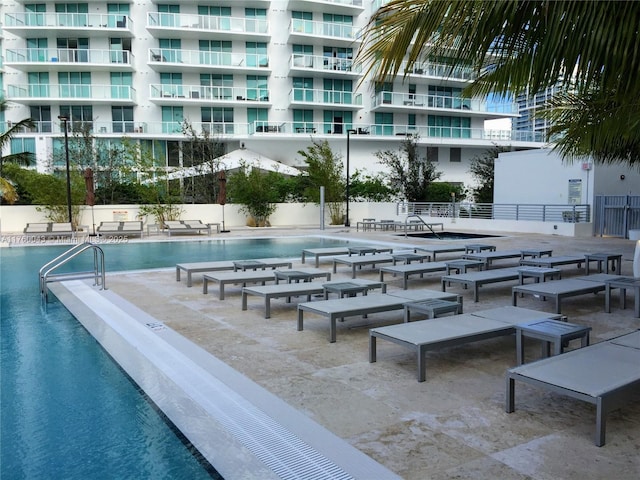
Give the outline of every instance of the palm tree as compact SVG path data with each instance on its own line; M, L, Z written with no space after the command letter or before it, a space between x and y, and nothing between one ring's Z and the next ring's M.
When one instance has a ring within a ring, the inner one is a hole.
M0 198L5 201L11 204L17 202L18 195L12 183L2 175L2 168L5 163L15 163L26 166L30 165L32 160L33 155L29 152L24 152L12 154L4 156L2 154L6 145L8 144L15 134L21 131L25 128L32 128L34 125L33 119L29 118L20 121L14 124L8 129L4 133L0 134ZM4 100L0 100L0 110L6 109L6 104Z
M561 155L567 159L591 154L597 162L640 164L640 69L640 41L638 35L640 20L640 2L615 2L591 0L453 0L391 0L374 14L364 32L360 60L367 63L376 80L381 81L397 75L406 76L417 62L446 58L452 69L463 67L473 69L478 77L464 93L470 95L535 93L552 86L560 86L562 91L548 106L543 114L554 124L549 133Z

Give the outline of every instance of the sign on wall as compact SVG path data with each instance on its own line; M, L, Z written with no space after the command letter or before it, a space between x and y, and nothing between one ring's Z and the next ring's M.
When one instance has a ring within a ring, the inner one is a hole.
M568 179L568 204L580 204L582 201L582 179Z

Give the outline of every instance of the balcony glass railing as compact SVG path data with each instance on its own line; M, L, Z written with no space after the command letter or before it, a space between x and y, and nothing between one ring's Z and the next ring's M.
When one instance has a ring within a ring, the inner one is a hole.
M75 84L32 84L23 86L13 85L7 85L7 98L12 99L40 99L45 100L68 99L90 99L95 101L106 100L114 100L135 101L135 89L129 86L121 85L99 85L93 84L89 85Z
M148 51L148 62L173 63L177 63L184 66L236 67L249 68L268 68L269 64L269 60L268 56L261 54L246 54L219 52L204 51L160 48L155 48Z
M295 54L291 55L290 66L292 68L299 68L319 70L335 73L346 72L353 72L360 73L362 69L361 64L356 64L353 59L349 58L330 57L317 55Z
M352 25L341 23L325 22L321 22L309 20L297 19L292 19L291 23L290 32L296 34L304 34L314 36L330 37L334 38L355 40L358 36L358 29Z
M290 91L290 101L297 103L335 104L342 105L351 105L362 106L362 95L353 93L348 91L315 89L295 88Z
M388 140L402 140L415 135L418 142L433 139L459 139L480 142L489 146L497 143L506 145L515 142L543 143L547 140L542 132L502 130L486 130L482 128L435 127L401 124L363 124L295 121L289 122L258 121L251 123L215 122L190 122L196 132L205 131L210 134L243 136L255 134L279 134L291 136L328 135L346 135L347 130L354 130L353 136L365 138L384 137ZM168 134L183 136L182 124L177 122L97 121L91 122L92 132L98 134L108 134L157 135ZM61 134L60 122L38 121L32 129L25 129L17 134L27 134L35 132ZM74 129L70 123L69 128ZM84 126L87 122L81 122Z
M37 28L46 27L63 28L67 27L82 28L102 28L127 29L132 27L132 23L130 18L121 14L101 14L79 13L47 13L24 12L20 13L9 13L5 14L4 28L10 30L13 28L23 28L28 27Z
M408 73L415 75L421 75L429 77L444 78L454 80L473 81L476 76L471 68L467 68L459 67L453 68L449 65L441 63L435 63L427 62L414 64L409 70L408 67L407 62L403 62L400 67L399 72L402 73L408 70Z
M384 91L374 95L372 103L374 107L385 105L397 107L411 107L441 109L475 112L509 114L513 114L517 113L517 105L511 102L501 103L494 103L483 100L464 98L457 96L435 95L408 93L400 93Z
M170 13L147 12L147 28L160 28L195 29L215 32L268 34L268 22L264 19L240 17L199 15Z
M6 52L7 57L6 59L7 63L73 63L108 64L118 64L131 66L132 60L132 56L131 52L124 50L105 50L83 49L60 49L38 48L29 48L25 49L8 49Z
M210 86L179 84L150 84L150 98L155 99L166 99L175 98L196 100L201 101L224 102L246 101L269 102L269 90L264 88L223 87L219 86Z

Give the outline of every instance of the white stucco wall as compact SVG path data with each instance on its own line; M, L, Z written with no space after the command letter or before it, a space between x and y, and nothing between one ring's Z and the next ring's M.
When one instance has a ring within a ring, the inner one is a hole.
M593 204L594 195L640 195L640 171L631 169L627 164L607 165L598 165L589 159L581 159L571 163L562 161L559 155L548 149L501 153L495 162L494 193L494 203L547 204L569 204L569 188L570 180L582 180L582 194L580 204ZM591 164L591 170L585 170L583 164Z

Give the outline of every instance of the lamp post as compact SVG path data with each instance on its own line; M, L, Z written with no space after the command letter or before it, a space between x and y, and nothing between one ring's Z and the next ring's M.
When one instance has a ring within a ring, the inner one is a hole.
M61 115L57 118L63 122L65 145L66 174L67 203L68 211L68 220L72 225L72 215L71 192L70 169L69 154L68 137L67 124L70 118L66 115Z
M349 212L350 185L350 134L357 132L353 129L347 129L347 143L346 166L346 211L345 222L344 227L350 227Z

